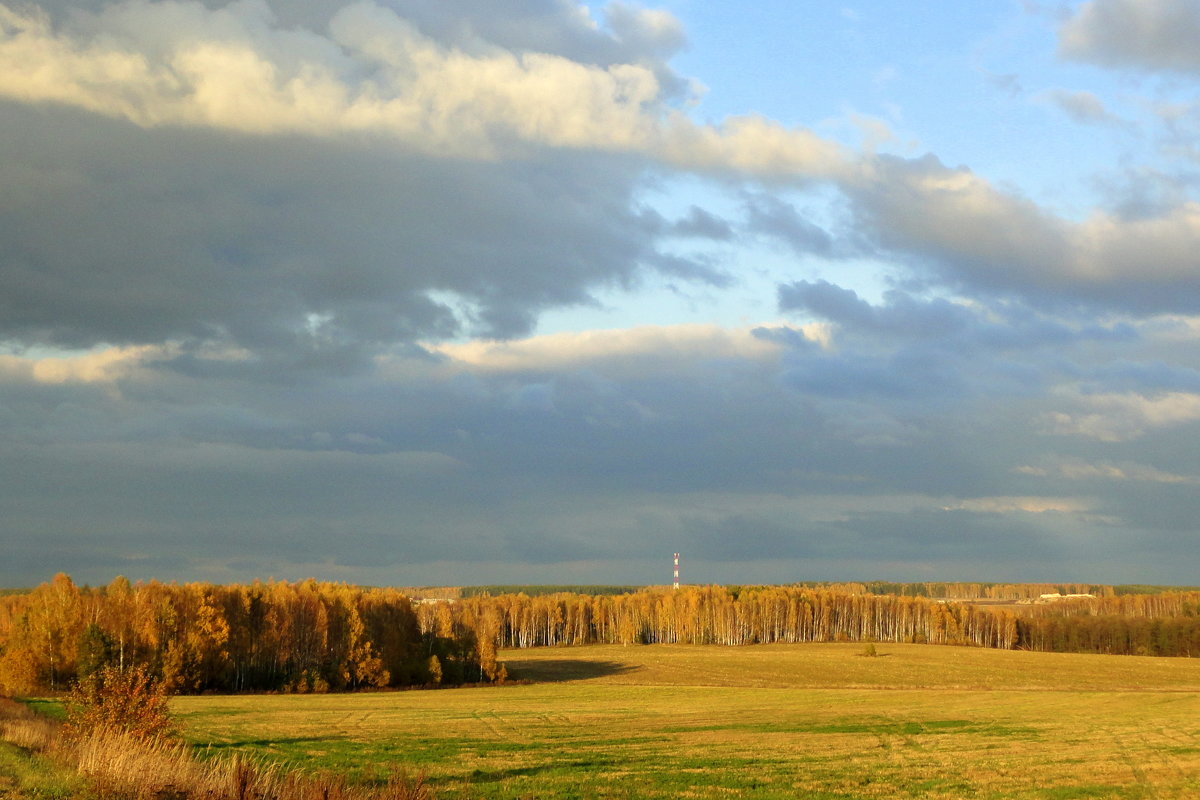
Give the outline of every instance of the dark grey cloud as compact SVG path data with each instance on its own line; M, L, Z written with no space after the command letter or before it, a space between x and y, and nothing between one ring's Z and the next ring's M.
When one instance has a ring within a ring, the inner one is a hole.
M202 131L146 130L69 111L4 105L0 153L11 194L0 215L0 338L80 347L104 342L223 341L297 361L344 360L355 352L458 331L456 319L440 298L458 296L471 306L470 330L507 337L527 332L538 310L589 301L591 287L630 280L656 258L653 227L630 203L639 166L619 157L559 158L500 163L419 157L396 149L332 144L302 139L262 140ZM671 271L688 273L690 263L674 260Z
M888 290L881 305L873 305L859 297L857 293L822 280L794 282L778 286L778 306L781 311L791 313L801 312L836 323L851 335L866 334L872 337L886 337L894 342L917 341L939 344L966 357L982 349L993 354L1011 349L1057 347L1076 341L1131 341L1137 338L1136 330L1126 323L1096 324L1090 315L1047 314L1020 302L993 301L973 304L954 302L941 297L921 298L900 290Z
M704 516L685 513L679 521L682 532L680 547L686 550L689 558L707 562L732 563L770 559L804 559L829 555L837 547L827 539L827 529L808 520L782 521L751 512L741 512Z
M1099 386L1108 391L1200 392L1200 370L1187 365L1173 364L1158 360L1132 361L1119 358L1087 370L1079 370L1078 375L1081 384Z
M685 551L696 564L774 564L761 579L874 575L920 578L920 563L968 577L998 577L975 562L1017 577L1071 569L1072 549L1055 550L1055 542L1099 526L1114 558L1135 546L1121 538L1138 529L1164 551L1179 546L1179 516L1144 507L1164 500L1156 485L1182 495L1188 484L1167 485L1171 475L1200 475L1200 463L1185 443L1171 456L1155 430L1125 443L1056 435L1057 460L1046 461L1045 413L1058 409L1048 390L1064 384L1063 359L1090 373L1096 392L1118 391L1131 380L1090 359L1095 340L1079 337L1005 356L979 336L966 359L919 336L901 338L899 323L879 326L858 308L866 323L835 337L832 350L776 328L779 357L705 359L701 350L663 363L624 356L488 370L417 358L397 361L398 375L372 371L275 383L187 374L151 365L114 381L85 384L6 380L0 390L0 479L4 485L5 583L29 582L22 576L48 566L45 547L59 556L54 566L100 582L121 571L144 577L347 577L367 581L414 582L446 563L478 582L500 573L533 581L564 563L593 564L579 579L609 581L614 568L636 580L657 580L639 564L661 552ZM1102 340L1103 347L1133 353L1146 344L1136 339ZM1154 369L1164 387L1186 381L1180 370ZM996 377L1002 356L1021 377ZM1103 465L1128 464L1122 481ZM1056 498L1075 498L1059 512Z
M857 329L864 329L876 333L891 333L908 337L940 338L961 336L977 317L967 308L939 298L922 303L901 292L890 292L887 305L876 307L859 298L854 291L842 288L825 281L799 281L778 287L779 305L781 311L807 311L819 317Z
M758 195L747 199L746 205L747 217L746 226L749 231L778 239L799 255L833 256L836 247L834 239L824 228L801 215L791 204L770 195Z
M870 546L878 558L913 561L934 558L958 562L968 561L981 552L988 552L988 557L1007 562L1036 563L1045 559L1061 565L1064 554L1044 529L1026 519L1013 519L1010 515L955 509L921 509L909 512L879 512L852 514L846 519L829 524L828 529L842 533L828 537L838 556L849 557Z
M1192 0L1090 0L1077 8L1060 29L1060 51L1064 56L1108 66L1188 72L1200 72L1200 56L1195 45L1200 36L1200 10Z
M732 225L727 221L697 206L691 206L686 216L673 222L669 231L674 235L684 237L704 238L719 241L731 240L734 236L734 230Z

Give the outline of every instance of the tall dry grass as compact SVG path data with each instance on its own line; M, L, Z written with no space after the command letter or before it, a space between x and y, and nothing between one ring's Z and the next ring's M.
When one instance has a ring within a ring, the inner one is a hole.
M98 727L75 735L66 735L61 724L39 716L20 703L0 697L0 739L72 767L89 780L99 797L139 800L433 800L433 795L422 776L411 778L398 771L380 785L350 785L342 775L310 774L284 770L240 757L199 761L186 744L173 739L137 737L113 728Z
M111 731L97 730L74 741L73 748L79 771L93 781L102 795L114 795L148 800L201 798L211 800L432 800L432 794L421 777L411 779L400 773L393 774L383 785L351 785L341 775L313 775L283 770L237 757L202 762L195 759L185 744L163 740L143 740Z
M46 752L54 748L60 737L60 724L36 714L25 705L6 698L0 698L0 739L29 751Z

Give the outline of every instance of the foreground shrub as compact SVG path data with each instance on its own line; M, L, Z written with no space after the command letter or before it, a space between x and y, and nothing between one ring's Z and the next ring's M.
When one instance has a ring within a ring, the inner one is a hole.
M66 730L70 735L79 736L96 731L116 731L136 739L145 739L174 735L175 728L168 709L168 698L163 685L141 666L120 669L114 666L106 666L77 681L65 701L67 716Z

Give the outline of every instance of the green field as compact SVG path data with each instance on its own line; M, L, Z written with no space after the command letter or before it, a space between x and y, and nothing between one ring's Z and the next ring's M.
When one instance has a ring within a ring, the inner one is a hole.
M613 646L504 652L511 675L535 682L498 687L338 695L181 697L173 703L191 741L213 754L237 751L314 769L345 770L369 780L398 764L427 775L440 798L861 798L1200 798L1200 660L1033 653L912 645L877 645L879 657L864 657L862 644L809 644L745 647Z

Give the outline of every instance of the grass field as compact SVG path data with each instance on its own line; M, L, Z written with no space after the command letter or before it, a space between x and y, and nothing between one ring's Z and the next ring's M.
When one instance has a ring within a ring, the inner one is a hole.
M863 645L811 644L731 648L688 646L596 647L504 652L512 676L537 681L526 685L451 690L308 696L182 697L173 704L191 740L215 753L238 751L313 769L347 770L367 780L398 765L426 773L440 798L907 798L1200 798L1200 660L1029 653L912 645L877 645L879 657L863 657Z

